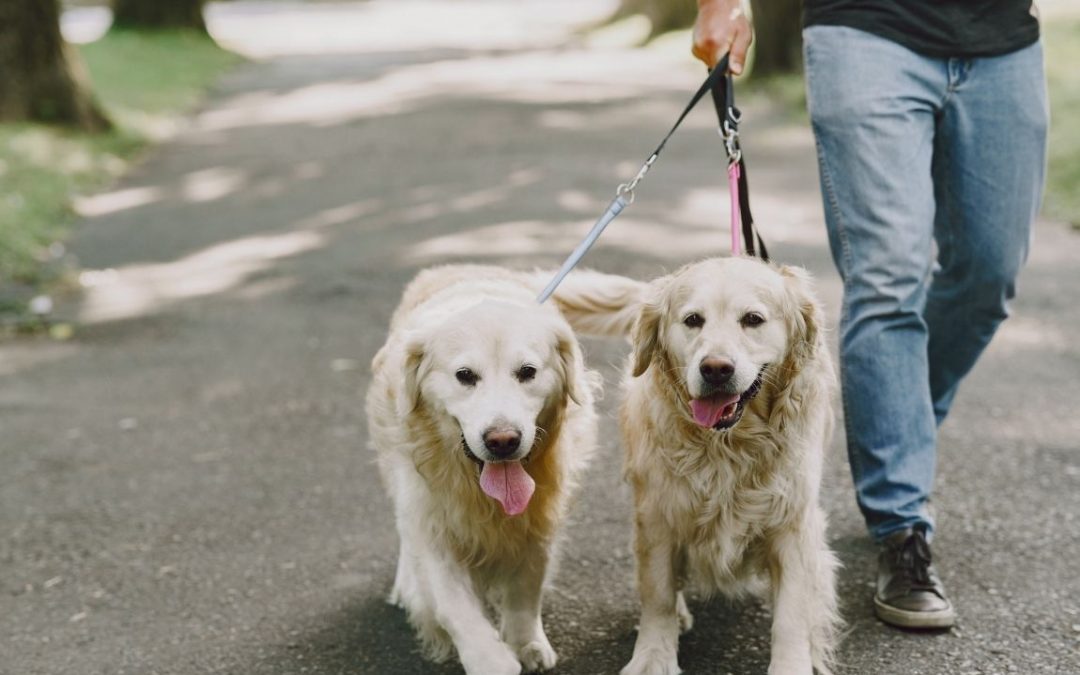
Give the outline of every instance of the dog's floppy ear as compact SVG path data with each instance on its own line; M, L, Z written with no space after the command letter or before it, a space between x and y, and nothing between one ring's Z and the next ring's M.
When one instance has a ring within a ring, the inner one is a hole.
M583 367L583 359L579 345L570 327L562 322L558 322L556 329L556 347L557 365L566 393L574 403L581 405L584 399L583 392L584 383L580 381L579 374Z
M791 322L791 337L789 343L789 352L786 365L792 375L798 373L814 354L818 348L823 321L821 305L813 293L811 275L803 268L785 265L779 268L779 272L784 279L788 297L789 315Z
M641 310L634 324L632 332L632 341L634 350L632 375L637 378L646 371L651 363L659 346L661 320L664 312L662 299L664 286L654 283L647 298L642 304Z
M410 414L420 407L422 400L421 382L427 369L425 361L425 338L417 333L407 336L405 349L403 397L399 404L399 411L404 415Z

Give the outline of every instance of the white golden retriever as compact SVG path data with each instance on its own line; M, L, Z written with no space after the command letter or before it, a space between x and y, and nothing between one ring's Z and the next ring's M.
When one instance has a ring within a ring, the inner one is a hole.
M557 657L544 632L541 616L542 583L555 555L556 536L577 479L593 451L597 434L593 400L600 378L585 369L579 344L555 303L537 305L535 295L547 276L480 266L449 266L425 270L409 285L392 320L388 340L372 361L373 379L366 399L369 427L382 479L394 505L401 550L391 600L406 609L430 659L445 660L456 650L466 673L500 675L553 668ZM603 285L607 291L582 295L579 310L588 314L583 322L610 323L608 329L628 331L633 313L623 313L641 286L612 276ZM571 282L561 288L560 303L584 284ZM498 611L498 630L488 615L488 602ZM587 273L575 277L579 282L595 279Z
M622 675L678 673L677 648L679 631L689 629L692 620L681 591L684 585L733 595L753 591L771 601L773 613L770 675L828 673L838 624L834 584L837 561L825 542L825 517L818 500L824 450L831 432L834 371L821 331L821 312L804 271L788 267L777 268L748 257L700 261L653 282L632 334L633 350L620 421L626 453L625 473L634 491L637 570L642 612L633 656Z

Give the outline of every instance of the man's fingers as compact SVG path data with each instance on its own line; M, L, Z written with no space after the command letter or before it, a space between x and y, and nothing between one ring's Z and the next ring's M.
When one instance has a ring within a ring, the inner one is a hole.
M694 56L705 63L710 69L714 67L721 56L728 51L728 48L731 43L731 39L728 35L723 35L718 37L710 36L695 36L692 48L692 52Z
M729 69L733 74L738 75L742 73L746 59L747 52L752 41L752 31L748 23L744 23L736 28L736 33L733 42L731 43Z
M747 53L752 37L752 29L749 19L744 13L741 0L699 0L699 10L694 26L692 40L692 52L695 57L704 62L710 69L715 67L719 59L730 52L729 71L738 75L743 71Z

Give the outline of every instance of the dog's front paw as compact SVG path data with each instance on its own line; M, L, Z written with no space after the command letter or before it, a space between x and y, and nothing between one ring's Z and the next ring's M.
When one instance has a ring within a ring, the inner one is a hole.
M540 639L529 642L517 650L518 656L524 672L538 672L552 669L557 663L557 655L545 636L541 634Z
M620 671L620 675L677 675L682 672L678 665L677 656L674 652L655 648L635 651L632 660Z
M458 651L464 669L467 675L520 675L522 667L513 651L502 641L479 648L465 648Z
M768 670L768 675L813 675L813 670L811 660L807 654L806 658L773 658L770 663Z

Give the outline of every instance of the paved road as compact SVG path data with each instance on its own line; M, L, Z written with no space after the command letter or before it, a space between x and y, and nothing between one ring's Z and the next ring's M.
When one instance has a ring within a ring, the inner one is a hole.
M603 13L605 2L470 3L236 4L214 8L218 37L261 58L230 73L192 127L155 152L112 191L87 201L72 247L89 271L85 301L68 310L85 324L71 343L21 342L0 348L0 674L455 673L420 661L403 614L382 602L392 582L396 546L391 517L370 460L361 403L368 369L402 285L424 264L464 259L530 266L555 264L670 122L701 74L679 48L642 52L564 45L567 22ZM1080 673L1080 422L1078 418L1080 237L1043 222L1012 318L966 387L942 433L937 508L941 528L936 551L962 617L960 628L940 635L886 629L871 616L872 549L863 535L837 437L825 488L833 544L844 561L840 590L850 632L840 653L844 673ZM624 345L592 340L587 355L608 381L601 453L588 475L545 612L562 673L613 673L630 657L636 620L626 486L622 486L612 413ZM704 109L672 143L628 212L589 260L597 268L648 277L724 246L721 149ZM805 125L759 99L746 102L746 141L756 213L778 258L812 268L835 316L838 287L824 247L811 140ZM681 661L688 672L763 673L767 663L768 613L756 603L698 599L690 603L699 621L682 642ZM418 31L401 32L420 16L431 19Z

